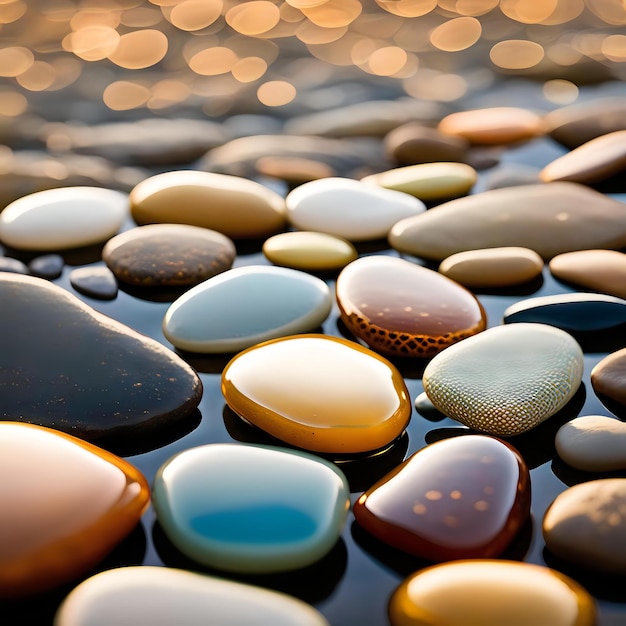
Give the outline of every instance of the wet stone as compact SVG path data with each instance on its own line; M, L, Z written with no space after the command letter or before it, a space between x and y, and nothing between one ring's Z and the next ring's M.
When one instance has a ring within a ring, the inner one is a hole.
M405 384L399 371L383 357L353 342L323 335L312 334L287 337L250 348L233 358L222 373L222 391L229 407L252 424L274 437L291 445L307 450L332 454L347 454L373 451L384 447L401 435L410 420L411 404Z
M64 258L58 254L48 254L33 258L28 265L29 272L35 276L48 279L54 279L60 277L63 271L65 264Z
M572 336L562 330L542 324L520 324L494 327L452 346L434 357L426 367L423 377L424 389L435 406L446 415L473 429L500 436L518 435L535 427L560 410L574 396L581 382L584 364L582 350Z
M451 345L484 330L486 323L484 310L473 294L457 283L434 271L401 259L384 256L371 256L358 259L345 267L337 278L336 295L342 320L351 332L375 350L388 355L420 357L431 357Z
M230 268L236 256L235 246L231 239L220 233L206 228L181 224L152 224L135 228L120 234L107 242L102 252L102 258L110 269L120 281L131 285L156 287L169 286L188 286L196 284Z
M593 388L596 393L606 397L622 406L626 406L626 347L606 356L595 365L591 372L591 383Z
M96 311L62 288L42 279L8 274L0 275L0 300L9 304L0 308L0 323L4 331L0 337L0 391L3 398L0 419L27 422L56 428L100 445L122 438L144 437L174 424L197 408L202 392L202 384L195 372L180 358L161 344Z
M511 446L494 438L477 435L467 435L436 442L417 452L359 497L354 506L355 519L364 529L382 541L400 550L431 561L497 557L504 551L527 520L530 513L530 475L523 459Z
M29 274L29 270L28 266L21 261L17 259L9 257L0 256L0 272L7 272L21 274Z
M118 293L118 284L114 274L106 267L98 266L96 267L87 267L77 268L71 271L69 275L69 279L70 283L75 290L82 294L96 299L105 300L111 300L116 298Z
M149 485L143 475L128 462L79 439L51 429L12 422L0 422L0 469L3 479L0 489L3 505L0 511L0 523L3 529L0 539L0 597L7 599L32 595L63 585L86 573L102 560L138 523L150 499Z
M225 571L248 573L266 573L290 571L311 565L329 552L336 543L343 528L349 506L349 489L345 475L331 463L309 454L271 447L230 444L211 444L186 450L169 459L156 473L153 488L153 502L159 523L169 538L179 550L195 561ZM220 476L219 480L206 480L212 476ZM308 485L305 493L302 485Z

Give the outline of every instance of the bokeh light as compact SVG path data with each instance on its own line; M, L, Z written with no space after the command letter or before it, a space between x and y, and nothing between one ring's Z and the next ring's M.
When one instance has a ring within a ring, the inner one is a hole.
M497 66L504 69L513 70L527 69L539 64L544 57L544 51L542 46L538 43L524 40L507 40L498 43L493 46L490 52L490 57L493 63Z
M260 102L265 105L271 107L277 107L286 105L296 97L296 89L291 83L284 81L277 80L264 83L257 89L257 96Z

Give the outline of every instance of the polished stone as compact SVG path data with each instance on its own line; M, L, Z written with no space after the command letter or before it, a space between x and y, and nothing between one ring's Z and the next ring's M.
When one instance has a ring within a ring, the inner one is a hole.
M318 179L336 176L334 169L324 162L308 158L294 157L266 156L259 159L256 163L256 168L261 175L282 180L289 184L294 186Z
M388 355L431 357L452 344L484 330L486 326L486 317L481 305L473 294L457 283L436 272L402 259L385 256L370 256L361 258L346 266L339 275L336 288L336 296L342 319L351 332L374 349Z
M60 277L63 271L65 264L64 258L58 254L47 254L33 258L28 265L29 272L35 276L48 279L54 279Z
M27 265L21 261L12 257L0 256L0 272L5 272L21 274L29 274L29 269Z
M331 312L332 298L329 288L322 280L307 273L294 269L268 266L254 265L231 269L207 280L186 292L171 304L163 318L163 334L175 347L192 352L207 353L236 352L260 342L287 335L316 330Z
M54 626L95 626L106 623L118 626L135 626L139 623L155 626L205 626L209 615L212 624L239 626L328 626L327 620L315 609L301 600L273 590L178 569L152 566L118 568L99 573L83 582L66 597L56 614Z
M221 570L248 573L268 573L295 570L312 564L329 552L338 539L344 525L349 505L349 489L345 475L331 463L309 454L271 447L230 444L210 444L183 451L166 461L157 472L153 486L153 502L160 525L177 548L193 560Z
M32 595L63 585L86 573L98 563L136 526L150 499L149 485L143 475L129 463L88 443L55 430L14 422L1 422L0 427L0 494L2 501L0 512L0 597L7 599Z
M452 346L433 358L424 371L423 379L424 389L435 406L445 414L471 428L491 434L505 436L518 435L535 427L557 412L574 396L580 385L584 366L582 349L567 332L542 324L520 324L494 327Z
M102 252L103 260L121 282L139 286L187 286L196 284L228 269L232 266L236 253L235 245L229 238L219 232L204 228L182 224L152 224L135 228L120 234L108 241Z
M0 301L8 304L0 308L0 389L4 389L0 415L1 420L18 420L56 428L99 444L116 439L133 440L170 426L196 409L202 394L202 382L189 365L161 344L98 312L61 287L42 279L6 273L0 276Z
M593 389L596 393L606 397L622 406L626 406L626 347L604 357L594 366L591 372L590 378Z
M222 391L230 408L251 423L274 437L297 447L317 452L336 454L368 452L382 448L399 436L408 424L411 413L411 403L403 378L397 369L384 358L353 342L323 335L312 334L287 337L250 348L233 358L222 373Z
M597 615L594 599L578 582L558 571L538 565L514 561L481 559L435 565L411 574L394 592L388 607L391 626L430 626L434 624L450 626L543 626L595 626Z
M365 530L382 541L400 550L431 561L496 557L504 551L527 520L530 513L530 476L525 463L517 451L502 441L481 435L470 435L451 438L431 444L417 452L361 495L354 505L354 514L357 521Z
M96 299L105 300L111 300L116 298L118 293L118 284L115 276L108 267L100 266L74 268L70 273L68 278L72 287L78 292L82 294Z

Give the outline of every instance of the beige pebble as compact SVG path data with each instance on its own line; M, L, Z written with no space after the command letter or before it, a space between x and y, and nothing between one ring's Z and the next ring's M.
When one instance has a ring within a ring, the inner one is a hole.
M334 177L336 171L329 165L323 162L302 157L296 157L266 156L260 158L256 163L256 169L262 175L282 180L291 185L296 185L322 178Z

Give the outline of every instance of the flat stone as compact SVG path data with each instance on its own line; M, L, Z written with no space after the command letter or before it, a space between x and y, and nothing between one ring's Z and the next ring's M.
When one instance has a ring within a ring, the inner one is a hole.
M349 489L345 475L331 463L309 454L271 447L231 444L211 444L186 450L174 456L161 466L155 477L153 487L153 502L159 524L177 548L195 561L221 570L248 573L265 573L289 571L305 567L319 560L333 548L343 528L349 506ZM220 480L206 480L212 476Z
M463 138L475 145L486 145L509 144L534 138L543 132L542 120L540 116L528 110L514 107L494 107L452 113L442 119L437 127L441 133Z
M517 451L507 444L496 439L480 435L469 435L438 441L418 451L360 496L353 507L355 519L367 531L382 541L400 550L431 561L496 557L504 551L528 519L530 512L530 475L525 463Z
M457 163L438 162L412 165L381 172L367 176L361 180L366 183L407 193L424 201L433 201L452 198L465 195L470 191L477 179L477 172L470 166L463 163Z
M116 234L121 227L128 213L128 196L122 192L94 187L65 187L37 192L18 199L7 206L0 214L0 240L6 245L17 249L51 251L87 246L105 241Z
M130 193L130 205L132 217L140 225L155 223L169 223L193 225L215 230L231 238L261 238L281 230L285 223L285 200L276 192L254 181L234 176L190 170L180 170L155 175L139 183Z
M615 250L595 249L591 250L581 250L564 253L554 257L549 264L550 271L555 278L575 285L581 288L589 289L622 298L626 298L626 254Z
M586 184L592 184L599 183L626 170L626 129L600 136L585 143L548 164L541 170L540 177L544 182L563 181L571 181Z
M463 626L470 624L485 626L523 626L531 624L538 626L595 626L597 617L597 611L593 597L575 580L555 570L538 565L515 561L481 559L435 565L421 570L408 577L392 595L389 606L389 618L392 626L425 626L430 623Z
M623 406L626 406L626 347L606 356L597 363L593 368L591 372L591 383L595 392L612 400Z
M352 179L340 178L326 178L305 183L290 192L286 198L288 220L297 229L323 232L354 241L372 240L386 237L391 227L399 220L422 213L426 208L423 202L403 192L381 188Z
M189 365L161 344L98 312L61 287L42 279L5 273L0 275L0 301L10 304L0 308L0 324L4 330L0 337L0 394L3 398L0 420L27 422L55 428L100 445L118 438L129 440L156 432L177 422L196 408L202 395L202 382Z
M65 264L63 256L56 254L47 254L33 258L28 265L29 274L30 273L35 276L48 279L54 279L60 277L63 271Z
M408 424L411 413L411 403L403 378L396 368L384 358L353 342L323 335L313 334L287 337L250 348L233 358L222 373L222 391L230 408L251 423L277 439L306 450L335 454L368 452L382 448L398 437Z
M404 260L386 256L366 256L352 262L343 269L338 278L336 288L336 296L341 318L351 332L374 349L388 355L431 357L450 345L486 329L486 318L483 308L473 294L457 283L434 271Z
M543 536L547 549L561 559L589 568L623 575L626 571L626 526L623 521L626 504L626 478L607 478L578 484L559 494L545 512L542 525Z
M523 247L533 249L546 260L562 253L593 248L621 248L626 246L626 214L624 204L579 184L567 182L529 185L492 190L449 201L417 216L399 221L390 229L389 238L390 245L400 252L439 261L457 252L494 247Z
M527 248L515 247L500 247L460 252L452 255L443 260L439 266L438 271L449 278L469 288L493 288L513 286L525 283L536 278L541 275L544 265L543 259L534 251Z
M310 231L293 231L272 236L264 242L262 250L267 259L274 264L307 271L328 271L340 269L358 257L357 250L349 241L329 234Z
M565 424L558 430L555 440L556 449L559 456L569 465L579 470L591 472L608 472L626 469L626 423L614 418L600 415L588 415L575 418Z
M142 622L157 626L166 626L174 623L180 626L199 626L210 614L213 624L224 624L258 626L328 626L327 620L315 609L303 601L273 590L168 567L137 566L118 568L96 574L73 589L60 606L55 617L55 626L92 626L98 623L125 625L140 614Z
M29 269L27 265L21 261L17 259L9 257L0 256L0 272L6 272L22 274L29 274Z
M256 163L256 168L261 175L282 180L293 186L314 180L336 176L336 172L328 164L312 159L300 157L296 157L266 156L259 159Z
M63 585L86 573L102 560L138 523L150 499L149 485L143 475L128 462L79 439L47 428L11 422L1 422L0 427L0 471L3 477L3 505L0 510L0 521L3 531L0 537L0 597L8 599L33 595Z
M424 371L423 378L424 389L433 403L441 412L473 429L500 436L513 436L530 430L557 412L574 396L580 385L584 366L582 349L571 335L557 328L541 324L519 324L494 327L449 348L433 358Z
M204 282L189 290L172 303L163 318L163 334L175 347L192 352L209 353L236 352L260 342L287 335L316 330L331 312L332 297L328 286L320 279L302 271L272 266L246 266L229 270Z
M230 268L236 256L236 249L232 240L219 232L204 228L182 224L151 224L132 229L118 235L107 242L102 251L102 258L110 269L120 281L137 286L188 286L196 284Z
M115 276L108 267L98 266L88 266L74 269L70 272L69 277L70 283L75 290L82 294L96 299L105 300L111 300L116 298L118 293L118 284Z

